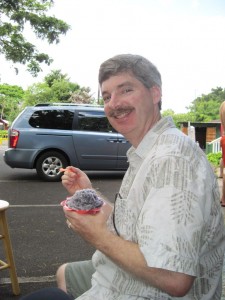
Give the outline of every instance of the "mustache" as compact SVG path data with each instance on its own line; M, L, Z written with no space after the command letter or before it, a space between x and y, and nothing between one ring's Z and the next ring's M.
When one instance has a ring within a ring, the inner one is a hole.
M133 107L129 106L125 106L127 107L119 107L115 109L111 109L108 114L109 117L116 117L122 114L127 113L133 110Z

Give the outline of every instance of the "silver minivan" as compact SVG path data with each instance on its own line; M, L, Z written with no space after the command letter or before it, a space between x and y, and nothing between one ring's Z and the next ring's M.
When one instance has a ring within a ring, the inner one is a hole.
M59 181L62 175L59 169L71 165L80 168L81 170L104 171L126 170L128 165L126 153L131 145L124 137L113 129L105 116L103 107L98 106L61 103L51 103L30 107L26 107L13 122L9 130L9 137L8 148L4 154L4 160L6 164L13 168L22 168L31 169L35 168L38 174L43 180L50 181Z

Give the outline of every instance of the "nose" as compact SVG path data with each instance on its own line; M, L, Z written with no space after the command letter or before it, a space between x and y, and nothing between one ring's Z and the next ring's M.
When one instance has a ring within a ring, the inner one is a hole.
M112 93L111 96L110 101L107 103L109 108L112 109L116 109L120 104L120 100L117 94L118 93Z

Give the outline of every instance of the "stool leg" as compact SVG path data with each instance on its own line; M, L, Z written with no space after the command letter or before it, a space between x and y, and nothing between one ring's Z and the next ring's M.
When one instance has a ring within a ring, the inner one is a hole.
M20 289L17 276L16 271L12 249L9 233L7 222L6 218L5 211L1 211L0 214L1 226L2 231L2 235L4 235L4 237L3 239L6 256L7 262L9 265L9 269L12 286L14 296L15 295L19 295L20 293Z

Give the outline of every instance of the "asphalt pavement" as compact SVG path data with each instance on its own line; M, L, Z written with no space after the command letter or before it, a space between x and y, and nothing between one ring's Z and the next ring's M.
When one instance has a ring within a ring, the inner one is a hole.
M66 198L67 194L65 190L60 182L51 183L42 181L37 175L35 170L12 169L3 162L2 155L6 146L0 146L0 199L6 200L11 204L7 211L7 217L17 272L21 290L21 295L25 295L41 288L51 286L56 286L55 279L55 274L59 266L66 262L90 259L94 251L94 249L71 230L67 226L60 202ZM105 194L108 199L113 201L115 194L118 190L122 179L122 172L110 172L110 174L95 172L89 172L92 181L93 187ZM21 296L13 296L8 270L0 270L0 300L17 300ZM2 241L0 241L0 259L4 259L4 253L2 245Z
M70 261L90 259L94 251L92 247L85 242L78 236L74 236L73 232L66 226L64 215L60 203L66 196L65 190L60 183L50 183L41 181L38 177L35 170L18 170L14 171L9 167L10 179L5 176L6 179L0 180L0 199L6 200L11 204L6 212L16 268L21 291L21 296L13 296L8 269L0 271L0 300L17 300L22 296L44 287L56 286L55 279L55 274L58 267L65 262ZM5 256L2 245L2 241L0 241L0 259L5 260ZM0 163L0 170L2 173L4 165ZM4 150L4 146L0 146L0 150ZM4 151L0 151L1 156Z
M40 181L37 176L35 170L29 170L26 172L19 170L20 178L11 176L9 180L0 178L0 199L8 200L12 204L7 211L7 216L10 234L14 255L21 292L20 296L13 296L8 270L4 270L0 271L0 300L17 300L22 296L44 287L56 286L55 279L55 273L58 267L64 262L80 260L90 259L94 251L94 249L71 231L66 225L62 210L59 204L62 199L66 196L64 188L58 183L49 183ZM109 181L93 177L94 187L98 189L105 194L110 199L113 190L119 188L122 177L116 177ZM223 288L223 295L221 299L225 300L225 263L224 265ZM4 252L0 242L0 259L4 258ZM0 145L0 155L2 155L6 145ZM218 183L222 188L222 180L218 177ZM5 167L0 161L0 171ZM225 214L225 208L222 208L224 212ZM109 186L106 185L110 182Z

